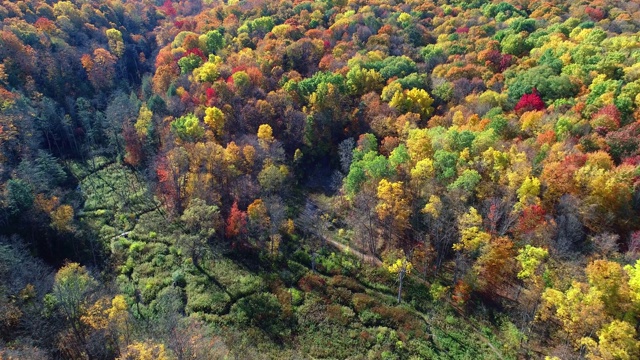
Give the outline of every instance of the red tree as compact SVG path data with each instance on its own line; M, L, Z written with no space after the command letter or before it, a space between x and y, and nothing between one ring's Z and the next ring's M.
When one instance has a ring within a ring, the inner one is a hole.
M229 215L226 223L225 234L226 238L231 238L246 233L247 220L247 216L246 212L239 210L238 206L237 201L234 201Z
M524 94L520 99L515 108L515 112L523 112L535 110L544 110L545 106L544 102L541 97L536 88L533 88L531 94Z
M165 0L165 1L161 7L159 8L169 16L176 16L177 12L172 3L171 0Z

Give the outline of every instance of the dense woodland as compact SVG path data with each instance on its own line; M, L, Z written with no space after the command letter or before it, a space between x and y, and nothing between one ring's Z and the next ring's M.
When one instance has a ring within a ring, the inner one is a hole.
M70 0L2 1L0 9L0 359L640 359L640 5L637 1L343 0L304 1L230 0Z

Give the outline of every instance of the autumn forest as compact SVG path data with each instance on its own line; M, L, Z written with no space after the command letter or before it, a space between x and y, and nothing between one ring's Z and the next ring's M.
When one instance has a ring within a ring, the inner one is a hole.
M0 0L0 359L200 360L209 359L463 359L640 360L640 2L616 0L388 0Z

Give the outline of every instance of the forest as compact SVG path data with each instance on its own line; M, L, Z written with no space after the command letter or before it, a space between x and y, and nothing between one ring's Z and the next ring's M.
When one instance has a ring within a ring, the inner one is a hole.
M616 0L319 0L0 0L0 360L81 359L163 360L210 359L461 359L640 360L640 2Z

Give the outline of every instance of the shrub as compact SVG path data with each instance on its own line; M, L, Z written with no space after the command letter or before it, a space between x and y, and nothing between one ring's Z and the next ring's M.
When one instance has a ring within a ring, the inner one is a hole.
M177 270L172 273L172 279L174 286L183 287L187 286L186 285L186 280L184 274L182 270Z
M241 324L256 326L270 332L276 331L282 312L281 306L276 296L270 293L257 293L238 300L231 308L231 315L235 321Z
M352 297L352 292L346 288L338 287L327 287L327 294L329 295L331 303L348 304Z
M326 282L320 275L309 273L302 277L298 282L298 287L302 290L306 292L310 292L314 291L324 293L326 286Z
M345 326L352 322L353 318L355 317L355 313L350 308L338 305L339 304L332 304L327 307L327 311L328 319L337 323L340 325Z
M380 324L381 324L381 319L380 315L369 310L364 310L359 314L359 318L362 323L367 326L376 326Z
M365 288L355 280L352 278L341 275L336 275L338 276L333 277L328 280L328 285L339 287L343 287L350 290L354 292L364 292Z
M379 304L376 299L366 294L360 293L355 293L352 298L352 302L354 309L358 312L362 312L374 306Z
M304 293L301 291L295 288L290 288L289 291L291 295L291 302L293 306L297 306L301 305L304 301Z

